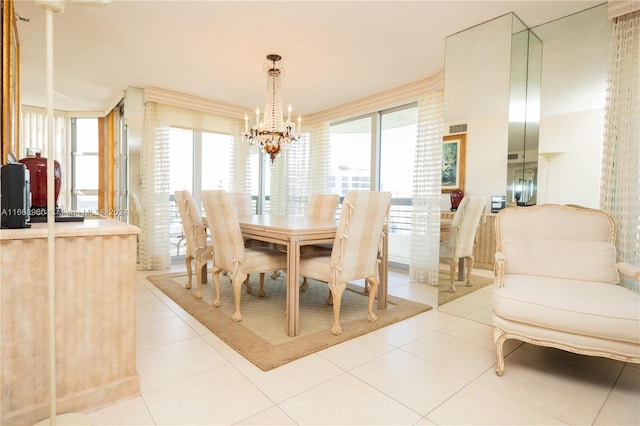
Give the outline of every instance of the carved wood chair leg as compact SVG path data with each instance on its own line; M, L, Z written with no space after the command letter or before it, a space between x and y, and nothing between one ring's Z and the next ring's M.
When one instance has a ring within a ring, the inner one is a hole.
M242 321L242 316L240 310L240 304L241 300L242 288L243 284L248 277L247 275L243 274L238 274L237 276L233 277L232 282L234 297L234 312L232 315L232 319L238 322Z
M192 288L192 267L191 262L193 258L189 255L185 255L185 264L187 272L187 283L185 284L185 288L188 289Z
M377 291L379 284L379 280L374 277L371 277L364 280L370 285L368 301L368 318L367 316L368 321L377 321L377 316L373 310L375 302Z
M456 290L454 283L455 282L456 270L458 263L458 259L449 259L450 269L450 287L449 292L455 292Z
M466 285L470 287L473 285L471 280L471 276L472 270L474 263L474 256L472 255L467 257L468 261L467 263L466 261Z
M212 272L216 296L215 300L213 301L212 306L217 307L219 307L221 303L220 287L220 283L219 279L220 275L224 273L221 268L217 267L214 265Z
M342 333L342 329L340 325L339 318L340 314L341 302L342 295L346 287L346 283L337 285L332 289L330 289L330 293L332 293L333 297L333 304L334 322L331 330L334 335L339 335Z
M502 376L504 371L504 358L503 345L506 338L506 334L502 330L497 327L494 327L494 348L496 352L496 376Z

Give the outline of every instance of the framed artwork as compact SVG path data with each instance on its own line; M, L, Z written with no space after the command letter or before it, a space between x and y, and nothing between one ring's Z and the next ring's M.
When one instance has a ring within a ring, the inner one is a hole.
M14 4L13 1L4 1L2 7L2 97L1 101L2 115L1 129L2 143L2 156L1 161L5 165L8 160L9 154L19 156L19 124L20 102L19 47L17 29L15 22Z
M457 189L464 191L465 175L466 134L445 136L443 139L442 164L442 193L450 193Z

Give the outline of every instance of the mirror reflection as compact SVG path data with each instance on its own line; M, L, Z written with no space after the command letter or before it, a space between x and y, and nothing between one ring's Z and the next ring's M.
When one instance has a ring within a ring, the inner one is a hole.
M535 205L537 200L538 151L540 110L540 90L542 63L542 42L529 28L514 33L512 37L511 52L508 150L507 193L506 200L513 205L524 206ZM514 16L514 30L525 26Z
M506 196L507 205L546 203L575 204L595 208L599 206L601 157L610 33L610 25L606 15L606 3L581 12L529 29L513 15L498 18L449 37L446 44L445 87L445 134L452 125L467 124L467 177L466 194L486 196L488 206L492 197ZM464 316L463 309L454 306L455 301L441 308L447 312ZM492 222L490 217L477 234L492 235ZM478 293L489 297L474 302L490 304L490 287ZM485 317L473 319L490 324L490 308ZM448 210L448 201L443 198L442 211ZM485 272L484 276L491 276L491 268L487 267ZM477 241L480 247L488 246L487 242Z

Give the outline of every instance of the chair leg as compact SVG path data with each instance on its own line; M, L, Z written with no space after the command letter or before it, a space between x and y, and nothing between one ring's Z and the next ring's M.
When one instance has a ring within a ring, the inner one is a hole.
M252 294L252 288L249 283L250 274L248 275L247 275L245 280L244 283L244 284L246 288L246 293L250 294L251 292Z
M471 274L474 263L474 256L472 255L467 257L468 261L466 265L466 285L470 287L473 285L471 279Z
M458 263L458 259L449 259L448 261L450 265L450 287L449 292L455 293L456 289L454 284L456 272L456 268Z
M377 315L373 311L373 309L379 284L379 280L375 277L370 277L365 280L369 285L370 287L368 301L368 318L367 316L368 321L377 321Z
M193 257L189 255L185 255L185 262L187 273L188 282L185 284L185 288L188 289L192 288L192 267L191 262L193 258Z
M503 345L507 337L506 333L502 330L494 326L494 348L496 352L496 376L502 376L504 371L504 358Z
M334 321L331 330L334 335L339 335L343 332L339 322L341 299L342 295L346 287L346 283L343 284L335 285L334 284L334 288L330 287L330 291L333 296L333 307Z
M234 312L232 315L232 319L238 322L242 321L242 316L240 310L240 305L242 290L243 283L244 283L247 276L246 274L239 274L232 278L232 282L234 297Z
M213 303L212 302L212 306L217 307L219 307L221 303L220 287L220 283L219 278L220 274L224 272L222 269L214 265L213 268L212 272L214 284L215 289L216 297Z
M202 284L207 282L207 262L200 260L196 260L196 275L197 283L196 298L202 298Z

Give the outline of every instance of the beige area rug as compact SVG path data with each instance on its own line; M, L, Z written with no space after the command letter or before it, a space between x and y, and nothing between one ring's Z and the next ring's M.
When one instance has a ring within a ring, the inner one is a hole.
M184 285L187 281L186 272L148 276L148 280L222 340L262 370L267 371L334 345L373 331L429 310L432 306L390 296L387 310L374 309L379 319L373 322L367 320L367 298L361 285L349 284L343 295L340 316L343 333L335 337L330 330L333 320L332 306L325 304L329 291L326 284L309 279L309 287L306 292L300 294L300 335L293 338L286 336L285 300L286 294L283 274L274 281L268 273L265 279L265 297L258 297L258 275L251 276L250 281L253 291L248 294L243 289L241 304L242 322L236 322L231 319L234 303L229 277L221 276L221 306L215 309L211 304L215 297L214 286L210 274L207 284L203 284L203 299L195 299L195 274L192 289L185 289Z
M456 289L455 293L449 292L450 286L450 279L448 274L440 273L439 277L438 294L438 305L440 306L487 286L493 284L494 280L493 278L482 277L473 275L471 277L472 286L468 287L465 281L455 281L454 284Z

